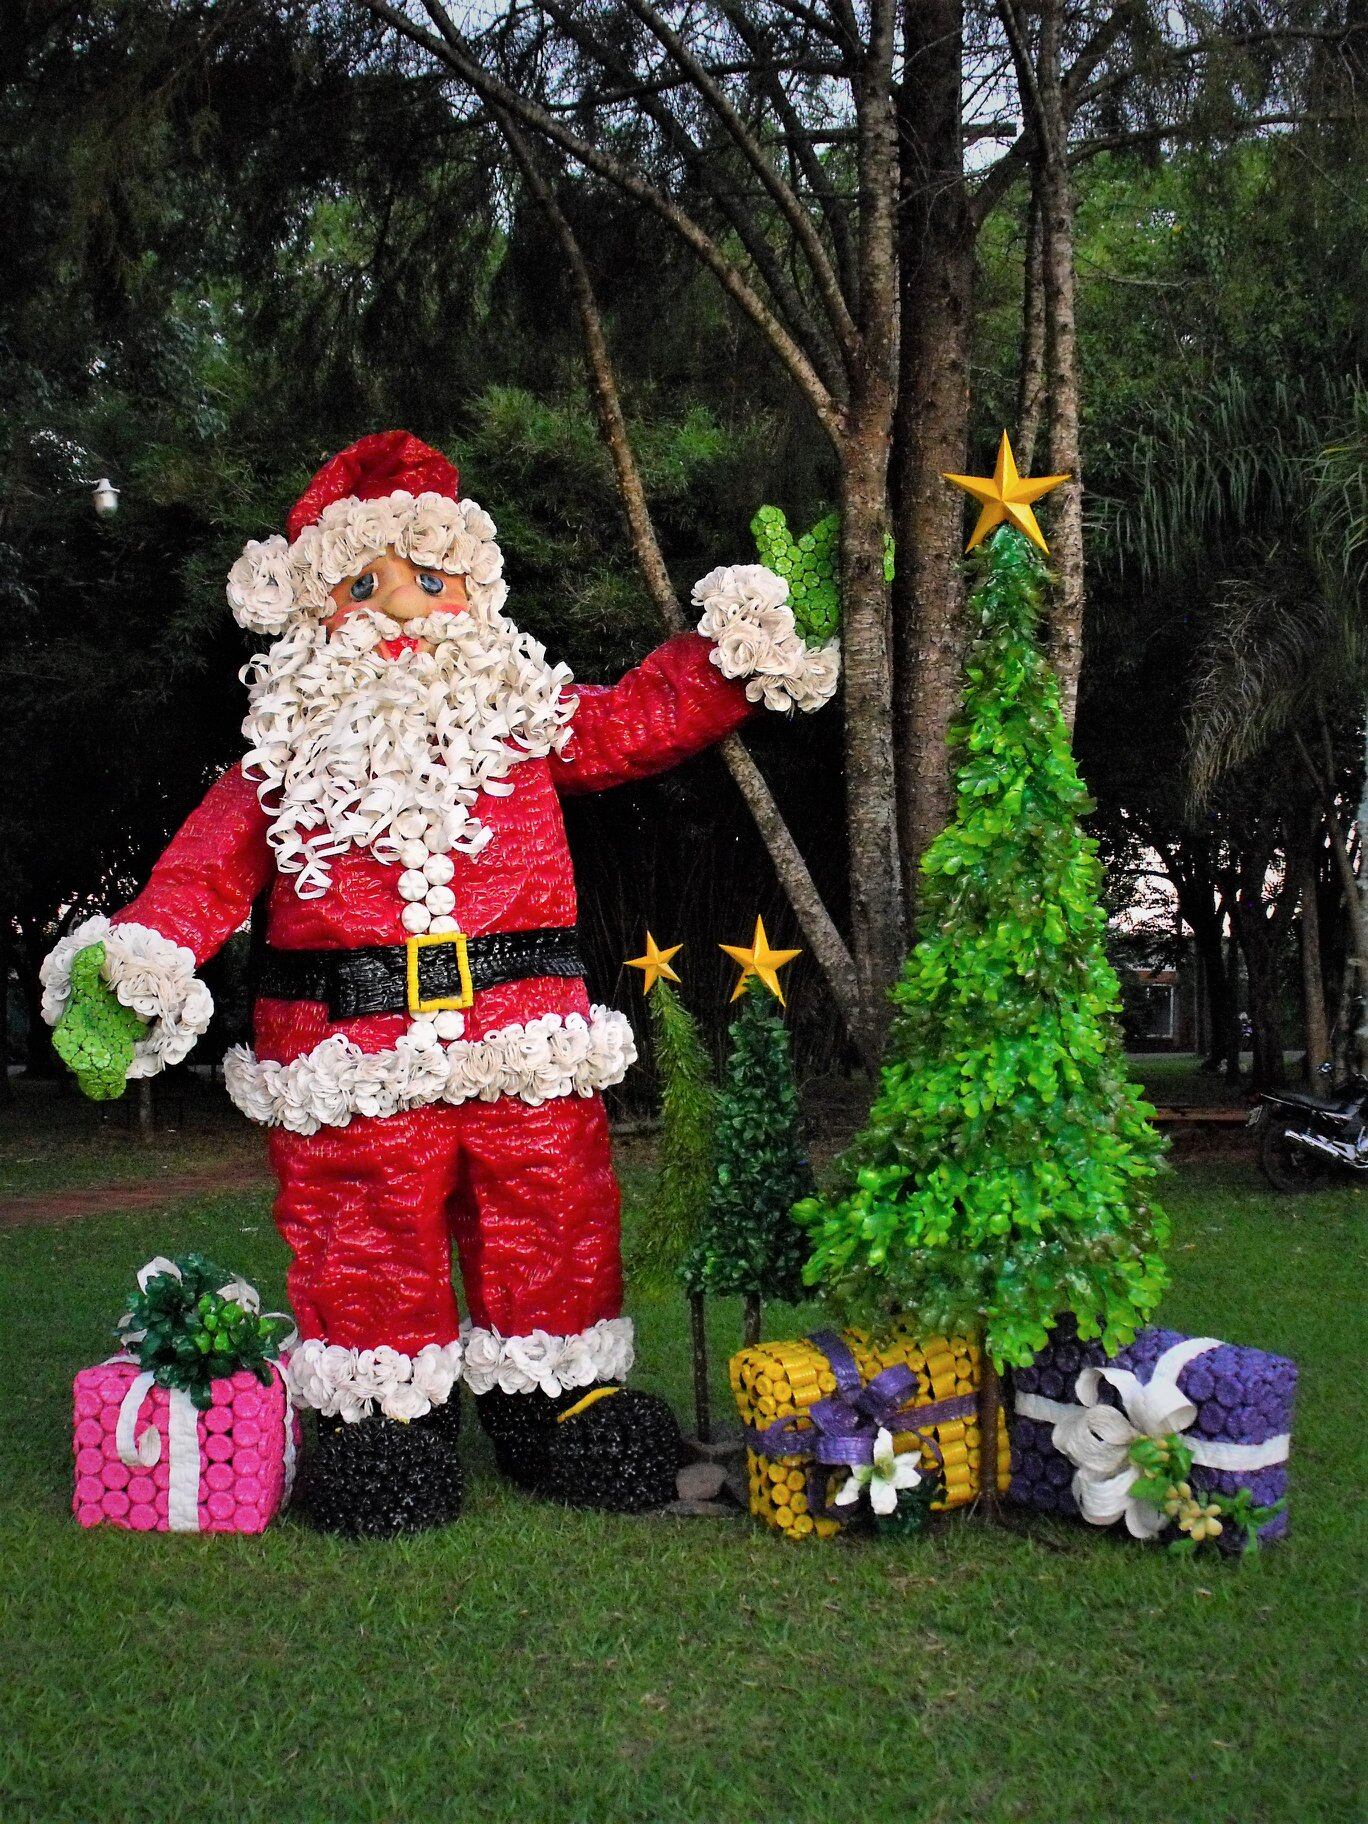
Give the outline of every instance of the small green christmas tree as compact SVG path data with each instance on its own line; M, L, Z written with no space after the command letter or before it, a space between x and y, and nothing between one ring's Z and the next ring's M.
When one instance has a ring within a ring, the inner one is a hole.
M648 930L646 952L628 965L642 970L652 1029L654 1062L661 1091L661 1136L659 1165L644 1221L636 1228L628 1268L634 1282L655 1289L680 1284L686 1257L701 1231L711 1199L716 1098L711 1066L695 1020L669 984L679 979L669 962L681 946L661 950ZM707 1344L702 1291L687 1291L691 1322L696 1436L707 1443L710 1433Z
M806 1201L797 1212L814 1245L804 1278L826 1291L851 1318L879 1327L906 1318L926 1332L977 1332L995 1365L1028 1363L1061 1311L1072 1311L1083 1337L1101 1337L1108 1351L1124 1345L1152 1310L1166 1281L1160 1254L1168 1226L1149 1196L1163 1150L1138 1091L1127 1081L1117 1025L1118 983L1105 954L1099 863L1076 819L1088 808L1062 717L1056 680L1034 641L1045 567L1025 538L1008 526L985 549L970 610L977 637L969 658L962 718L950 737L959 754L955 816L924 857L918 943L893 994L897 1010L877 1100L848 1157L840 1195Z
M760 920L752 947L723 946L746 967L736 993L742 994L756 975L771 993L748 995L729 1031L729 1055L717 1105L715 1136L716 1159L711 1200L701 1233L684 1264L684 1282L689 1291L743 1297L746 1306L745 1341L758 1341L762 1298L800 1298L807 1239L792 1215L793 1204L813 1188L810 1167L800 1141L799 1105L788 1032L774 999L782 1001L775 970L798 952L771 952Z

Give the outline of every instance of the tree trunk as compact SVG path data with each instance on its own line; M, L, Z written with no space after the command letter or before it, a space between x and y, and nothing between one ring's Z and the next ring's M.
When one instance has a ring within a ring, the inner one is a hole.
M1226 1080L1233 1085L1242 1080L1242 1037L1240 1017L1240 950L1233 911L1228 904L1229 931L1225 947L1225 995L1226 1031L1224 1046Z
M26 918L21 911L18 917L17 973L26 1026L26 1071L31 1078L65 1077L51 1042L49 1029L42 1016L42 989L39 976L45 941L45 924L42 918Z
M1063 0L1045 0L1041 18L1039 81L1043 150L1039 176L1048 396L1049 466L1051 473L1068 473L1072 479L1055 493L1049 546L1058 581L1051 622L1051 655L1061 686L1062 704L1068 728L1073 729L1082 656L1084 593L1078 366L1075 317L1074 198L1069 164L1060 49Z
M1365 719L1364 753L1360 797L1356 814L1360 871L1357 882L1357 929L1361 933L1368 928L1368 719ZM1349 1004L1357 1009L1351 1052L1352 1067L1360 1073L1368 1074L1368 950L1360 945L1356 959L1357 966L1356 999Z
M1218 922L1213 943L1194 936L1200 961L1207 1030L1205 1036L1203 1068L1212 1073L1219 1071L1228 1061L1230 1043L1231 1015L1224 949Z
M870 9L870 43L861 61L857 86L857 131L859 175L860 345L855 364L841 475L841 560L845 725L845 774L853 956L861 1010L860 1050L868 1057L879 1052L889 1013L887 994L901 964L905 945L894 778L889 593L884 573L889 466L898 348L898 295L894 239L896 134L891 95L893 41L891 0L875 0Z
M150 1143L155 1136L155 1110L153 1086L151 1080L143 1078L138 1081L136 1094L137 1128L140 1141L144 1144Z
M985 1519L996 1522L1000 1507L997 1477L997 1447L1001 1399L1000 1378L989 1354L985 1343L981 1343L981 1374L977 1405L979 1429L979 1495Z
M685 630L688 625L665 564L627 424L602 315L580 244L526 138L506 115L499 116L508 145L559 241L576 299L598 427L613 466L619 496L638 567L663 624L671 633ZM762 773L737 734L722 743L721 755L749 808L812 955L822 971L848 1034L858 1045L863 1028L854 963Z
M690 1324L695 1425L695 1435L701 1443L711 1443L710 1392L705 1298L701 1292L691 1292L688 1296Z
M753 1293L745 1294L743 1305L743 1345L749 1348L759 1343L761 1337L762 1319L762 1307L759 1295Z
M803 935L822 974L850 1040L860 1050L865 1024L861 1016L860 992L853 959L830 914L763 774L739 735L733 734L725 739L719 752L748 806ZM872 1069L878 1062L877 1048L864 1052L864 1062Z
M1023 277L1022 328L1018 380L1016 454L1020 473L1031 473L1045 402L1045 314L1042 223L1039 187L1033 167L1027 227Z
M920 857L950 818L954 798L946 733L960 701L963 635L962 513L942 474L965 469L969 405L968 373L974 230L965 189L961 132L962 14L961 0L926 0L904 12L904 82L899 96L902 331L894 464L896 567L894 587L898 815L904 897L910 923L915 908Z
M1284 1038L1279 1000L1278 960L1273 928L1263 906L1257 884L1252 891L1246 883L1236 901L1236 930L1247 973L1253 1056L1252 1085L1257 1089L1277 1088L1285 1082Z
M1307 847L1297 856L1300 908L1300 954L1307 1078L1314 1088L1322 1066L1329 1060L1330 1052L1322 960L1318 894L1319 881L1314 848Z
M0 1106L8 1105L14 1098L9 1066L10 969L13 946L13 922L9 910L0 911Z

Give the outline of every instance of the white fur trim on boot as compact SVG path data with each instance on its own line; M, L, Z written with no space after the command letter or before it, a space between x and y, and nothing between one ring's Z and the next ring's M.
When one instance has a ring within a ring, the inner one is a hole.
M634 1329L630 1318L604 1319L577 1334L555 1335L540 1329L520 1336L503 1336L497 1329L473 1327L468 1321L461 1329L464 1348L464 1380L477 1396L496 1388L505 1393L540 1391L552 1396L600 1382L622 1380L634 1362Z
M69 1001L71 968L79 952L99 942L105 945L104 977L122 1003L150 1023L146 1035L136 1043L129 1078L148 1078L183 1059L210 1024L214 1005L208 987L196 976L194 952L150 928L134 922L114 924L101 915L84 921L59 941L40 967L43 1017L51 1027L59 1022Z
M737 565L716 568L694 585L692 602L703 609L697 631L715 643L710 659L726 678L746 681L746 697L771 709L810 711L821 707L835 692L840 674L840 649L836 640L814 649L797 632L786 581L763 565Z
M412 1356L385 1345L359 1350L312 1339L300 1343L291 1354L284 1373L293 1403L355 1424L376 1410L388 1418L405 1421L420 1418L447 1401L460 1377L464 1350L461 1340L427 1345Z
M250 1120L308 1135L323 1126L345 1127L354 1114L383 1116L444 1101L452 1104L514 1096L532 1105L573 1093L586 1098L621 1080L638 1055L630 1025L622 1012L595 1005L589 1015L548 1013L525 1023L513 1023L479 1039L442 1044L428 1021L401 1036L393 1049L366 1054L342 1034L334 1034L287 1064L261 1060L245 1047L232 1048L223 1060L229 1097Z

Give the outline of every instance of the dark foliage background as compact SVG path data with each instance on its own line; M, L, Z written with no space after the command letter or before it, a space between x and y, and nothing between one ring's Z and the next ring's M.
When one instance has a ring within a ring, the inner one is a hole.
M499 520L516 616L587 679L615 676L658 638L584 389L578 326L557 247L537 204L511 189L488 126L454 116L439 84L399 71L350 8L105 0L69 31L38 6L11 7L11 66L0 89L0 626L0 939L32 1022L37 964L58 925L127 894L214 773L238 753L245 643L225 612L221 580L245 539L273 530L313 466L362 431L400 423L457 456L468 488ZM1263 846L1275 868L1304 788L1266 752L1247 761L1194 819L1185 782L1191 702L1224 580L1267 573L1274 544L1306 561L1316 533L1288 476L1361 411L1361 253L1368 210L1350 135L1338 167L1291 133L1163 162L1134 153L1096 159L1080 172L1079 275L1093 570L1078 749L1117 886L1156 837L1211 862ZM749 558L754 507L773 500L800 526L831 506L830 457L773 362L658 224L588 179L565 198L598 286L665 555L681 593L712 563ZM795 931L749 817L719 763L708 757L659 782L569 807L596 993L631 999L619 969L649 921L662 941L684 941L685 992L719 1042L728 972L715 943L748 931L758 910L779 943ZM839 722L833 710L800 732L767 721L752 743L830 906L844 916ZM981 245L974 390L983 459L1015 408L1023 232L1020 208L994 215ZM805 959L792 970L792 1022L805 1074L846 1063L817 976ZM1357 711L1330 703L1331 741L1349 783ZM108 473L124 491L116 518L95 519L88 484ZM1343 945L1323 856L1331 987ZM241 959L220 963L228 1027ZM32 1068L48 1064L45 1036L20 1033Z

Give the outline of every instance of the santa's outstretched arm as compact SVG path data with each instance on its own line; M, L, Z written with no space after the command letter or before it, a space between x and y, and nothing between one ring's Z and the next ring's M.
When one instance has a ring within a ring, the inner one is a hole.
M207 1027L213 1012L212 997L196 972L245 921L271 870L266 818L254 788L237 766L221 776L167 846L141 894L113 917L90 917L62 938L42 965L43 1017L55 1027L71 1000L71 967L80 952L98 943L104 946L103 979L121 1002L148 1023L127 1075L146 1078L183 1059Z
M779 711L818 709L834 694L840 671L836 642L813 648L797 631L785 581L759 564L717 568L694 586L693 601L702 611L697 631L672 638L610 688L581 687L568 741L551 765L558 787L570 792L603 790L666 770L719 741L742 725L760 705Z

